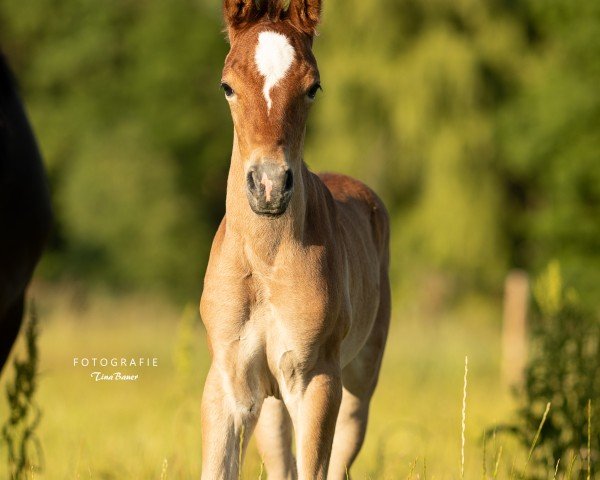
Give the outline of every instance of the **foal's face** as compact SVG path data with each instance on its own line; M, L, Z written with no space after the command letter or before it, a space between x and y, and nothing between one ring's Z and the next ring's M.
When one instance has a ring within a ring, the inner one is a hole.
M239 149L246 178L247 197L252 210L259 215L278 216L285 212L294 191L294 181L299 178L305 129L308 111L320 87L317 65L311 50L311 37L299 31L286 22L260 22L238 32L231 40L231 48L226 60L222 77L223 90L230 106Z

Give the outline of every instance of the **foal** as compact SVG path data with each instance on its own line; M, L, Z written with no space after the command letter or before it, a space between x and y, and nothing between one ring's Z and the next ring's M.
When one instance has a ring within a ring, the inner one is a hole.
M370 402L377 381L389 325L390 310L388 218L382 201L365 185L347 176L331 174L318 176L309 171L302 158L307 114L320 86L319 73L311 48L321 6L319 0L264 1L248 0L224 0L224 12L231 47L223 69L222 86L230 106L234 125L233 151L227 185L226 212L214 239L206 274L200 309L213 359L202 399L203 455L202 479L237 479L243 452L254 430L270 479L343 479L363 444ZM294 427L297 462L291 452Z

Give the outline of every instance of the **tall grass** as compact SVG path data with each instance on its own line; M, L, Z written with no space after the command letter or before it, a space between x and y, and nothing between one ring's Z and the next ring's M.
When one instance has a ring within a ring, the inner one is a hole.
M168 460L165 458L163 461L162 469L161 473L160 480L167 480L168 468Z
M33 300L29 306L29 313L24 330L24 338L26 349L24 358L15 358L12 364L13 376L5 388L9 414L1 430L3 440L7 448L7 463L9 478L13 480L23 480L31 478L42 469L43 459L42 447L37 435L37 431L41 418L41 410L38 406L35 399L38 381L38 317Z
M126 480L196 478L200 477L200 425L199 404L203 377L208 368L205 339L193 312L162 308L147 302L111 299L106 303L92 301L88 310L71 311L69 306L55 309L45 303L42 317L45 333L39 337L45 376L36 397L47 413L37 431L47 459L44 473L37 468L26 477L47 480L63 478L100 478ZM531 444L521 450L513 439L492 434L483 451L481 438L469 433L483 431L495 418L506 419L514 407L500 380L500 340L498 330L481 324L481 315L478 310L472 322L450 317L428 325L397 322L393 324L380 383L373 401L367 441L351 473L353 479L392 480L399 479L450 478L506 480L522 478ZM90 383L87 372L72 368L72 355L143 355L159 356L160 369L144 372L138 383L126 385ZM570 479L593 477L592 468L585 466L584 450L568 459L554 460L546 478ZM245 479L267 478L255 446L251 441L241 475ZM594 451L594 412L588 407L588 451ZM541 411L529 437L533 437L540 424ZM0 465L0 479L8 478L4 465ZM456 470L460 457L460 473Z
M600 462L600 448L591 440L598 437L599 421L591 416L591 399L600 397L600 320L598 314L581 303L576 291L564 282L559 263L552 262L534 283L533 294L534 307L532 311L529 333L529 357L526 368L523 385L516 390L519 405L517 419L508 430L518 438L525 449L531 444L523 475L531 478L542 479L551 478L559 458L564 465L572 452L580 461L580 478L591 480L591 472ZM539 416L543 410L542 422L538 428ZM531 442L531 431L537 431Z
M530 462L533 455L534 450L538 443L542 429L546 421L549 412L551 407L551 403L549 401L547 404L540 423L532 442L527 458L526 464L525 465L524 472L526 472Z
M591 480L591 463L592 451L591 447L592 429L592 404L591 399L588 399L587 412L587 420L588 418L587 427L587 473L586 480Z
M461 479L464 479L465 453L465 442L466 420L467 393L468 369L468 356L465 356L464 374L463 381L463 396L462 400L461 423L461 468L460 473Z

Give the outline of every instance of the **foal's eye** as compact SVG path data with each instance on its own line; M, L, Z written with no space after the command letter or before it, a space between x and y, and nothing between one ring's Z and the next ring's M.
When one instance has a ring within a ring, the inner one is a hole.
M314 100L318 91L318 90L322 90L321 85L319 82L314 83L307 92L307 96L310 100Z
M221 84L221 88L222 88L227 98L232 98L235 93L234 91L227 83L223 82Z

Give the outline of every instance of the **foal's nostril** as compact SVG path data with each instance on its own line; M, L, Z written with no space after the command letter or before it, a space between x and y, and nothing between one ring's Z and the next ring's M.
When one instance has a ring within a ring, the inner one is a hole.
M282 165L273 161L264 161L249 166L246 176L246 193L250 206L254 212L262 215L275 216L281 215L286 209L292 195L293 187L293 174L287 165Z
M293 174L291 170L287 170L285 174L285 182L284 189L285 191L289 191L292 189L293 185Z
M256 174L256 170L252 169L251 168L248 172L247 177L247 182L248 188L252 191L256 190L257 188L257 184L255 176Z

